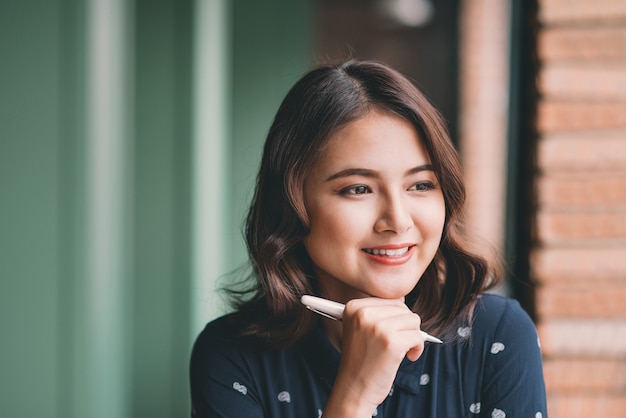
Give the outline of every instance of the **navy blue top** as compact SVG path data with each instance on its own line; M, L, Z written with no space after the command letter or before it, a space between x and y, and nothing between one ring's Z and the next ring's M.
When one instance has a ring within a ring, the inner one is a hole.
M460 342L437 344L427 343L422 356L415 362L404 360L399 369L390 394L374 413L377 418L455 418L472 417L507 418L515 417L542 418L547 417L541 354L536 329L530 318L515 300L485 293L478 300L471 325L459 327ZM320 326L290 348L279 350L266 349L249 338L236 338L227 315L208 324L195 342L190 363L190 377L193 417L212 418L293 418L320 417L328 398L338 369L340 354L328 340Z

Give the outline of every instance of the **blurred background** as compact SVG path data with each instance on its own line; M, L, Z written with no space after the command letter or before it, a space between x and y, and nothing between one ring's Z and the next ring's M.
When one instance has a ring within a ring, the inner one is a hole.
M441 110L464 160L468 192L468 224L483 244L495 248L507 262L506 284L497 291L518 299L538 325L542 343L551 417L626 416L626 22L626 2L619 0L123 0L4 0L0 8L0 417L189 417L187 370L191 344L206 322L227 310L215 288L237 277L246 260L241 227L251 194L263 142L276 108L289 87L313 64L352 57L384 60L411 78Z

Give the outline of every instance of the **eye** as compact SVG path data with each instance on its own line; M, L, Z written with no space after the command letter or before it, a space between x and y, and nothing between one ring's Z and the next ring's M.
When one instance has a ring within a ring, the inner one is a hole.
M342 189L339 194L346 195L359 195L364 194L371 193L371 191L369 187L365 185L355 185Z
M436 188L435 184L429 181L422 181L415 184L408 189L411 190L420 192L424 192L432 190Z

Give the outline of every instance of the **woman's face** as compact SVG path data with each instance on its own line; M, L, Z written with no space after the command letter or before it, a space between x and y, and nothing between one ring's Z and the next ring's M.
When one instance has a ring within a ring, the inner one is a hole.
M398 298L407 295L415 286L436 253L441 239L445 216L445 204L441 189L424 146L414 127L403 119L377 112L372 112L346 126L333 135L307 179L304 188L305 203L310 217L310 232L304 239L304 245L314 264L322 293L325 297L343 302L355 298L369 296L385 298Z

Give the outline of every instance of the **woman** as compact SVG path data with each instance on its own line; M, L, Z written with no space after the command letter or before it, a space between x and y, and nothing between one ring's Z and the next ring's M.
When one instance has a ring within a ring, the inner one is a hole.
M465 195L459 158L437 111L405 77L383 64L366 61L351 61L335 66L321 66L304 75L287 94L276 115L266 141L254 197L247 219L246 237L252 268L252 286L245 291L232 291L237 301L234 312L208 324L195 343L191 360L192 416L199 417L413 417L546 417L546 410L541 358L535 326L515 301L483 292L495 284L495 271L484 258L470 251L460 222ZM346 304L342 322L316 316L300 304L300 296L310 294ZM444 345L425 343L420 329L444 339Z

